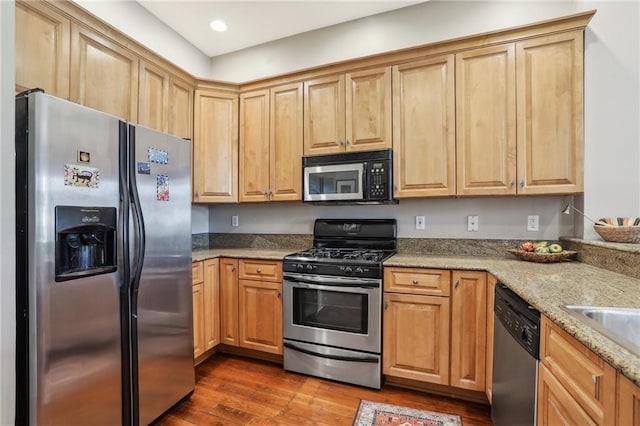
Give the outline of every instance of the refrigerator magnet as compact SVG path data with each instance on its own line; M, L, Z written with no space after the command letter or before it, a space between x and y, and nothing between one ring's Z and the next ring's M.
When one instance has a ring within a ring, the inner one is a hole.
M151 173L151 168L149 163L145 162L138 162L137 165L137 173L139 174L150 175Z
M79 150L78 153L78 162L81 163L90 163L91 161L91 153L86 151Z
M156 179L157 193L157 201L169 201L169 177L165 175L157 175Z
M65 164L64 173L64 184L67 186L98 188L99 184L100 174L100 169L81 165Z
M148 147L148 161L152 163L161 164L165 165L168 164L168 152L164 150Z

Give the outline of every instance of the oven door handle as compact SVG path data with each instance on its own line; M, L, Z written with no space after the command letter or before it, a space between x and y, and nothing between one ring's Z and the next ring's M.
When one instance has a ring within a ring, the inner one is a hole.
M284 342L283 346L296 351L310 355L328 359L343 361L358 362L374 363L378 363L379 361L378 357L372 356L371 355L353 356L333 355L318 353L298 346L294 344L288 342Z
M286 280L293 282L321 285L339 287L348 287L355 288L359 287L364 288L380 288L380 280L376 279L362 278L338 277L332 276L297 274L291 274L287 273L282 277Z

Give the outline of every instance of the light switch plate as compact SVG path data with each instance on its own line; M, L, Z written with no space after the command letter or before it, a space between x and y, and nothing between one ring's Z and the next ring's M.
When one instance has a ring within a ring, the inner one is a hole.
M415 228L417 229L421 229L421 230L425 229L425 216L416 216L415 219Z
M231 226L234 227L238 227L239 225L239 217L236 215L232 215L231 222Z

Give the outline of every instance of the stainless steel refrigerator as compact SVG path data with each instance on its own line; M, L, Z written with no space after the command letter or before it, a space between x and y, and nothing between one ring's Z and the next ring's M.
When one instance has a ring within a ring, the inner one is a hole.
M16 234L17 346L16 425L85 425L148 424L194 392L191 269L191 142L126 122L115 117L35 91L16 96Z

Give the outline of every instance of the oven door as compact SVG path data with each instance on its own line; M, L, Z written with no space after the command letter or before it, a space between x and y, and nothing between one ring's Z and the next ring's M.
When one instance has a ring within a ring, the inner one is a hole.
M283 286L283 338L305 342L379 354L381 350L381 279L373 279L297 274L285 274Z
M336 201L345 200L355 201L363 199L363 187L364 165L361 163L354 163L334 165L316 166L306 166L304 169L304 196L303 201L308 202Z

